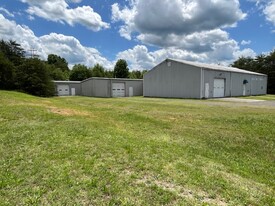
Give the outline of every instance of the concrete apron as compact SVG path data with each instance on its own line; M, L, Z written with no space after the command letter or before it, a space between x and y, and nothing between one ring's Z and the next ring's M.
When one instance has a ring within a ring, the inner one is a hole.
M214 100L224 101L231 102L240 102L249 103L260 102L264 102L267 100L260 100L248 99L234 98L231 97L227 98L223 98L211 99Z

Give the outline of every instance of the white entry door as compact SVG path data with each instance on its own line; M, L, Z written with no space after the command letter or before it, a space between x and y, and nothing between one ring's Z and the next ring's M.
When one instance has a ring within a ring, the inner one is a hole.
M58 96L69 96L70 95L69 86L70 85L57 85L57 90Z
M209 98L209 83L205 83L205 98Z
M112 96L115 97L125 97L125 84L123 83L112 83Z
M76 95L75 88L71 88L71 96L75 96Z
M133 97L133 87L129 87L129 97Z
M225 95L225 79L214 79L214 90L213 97L215 98L224 97Z

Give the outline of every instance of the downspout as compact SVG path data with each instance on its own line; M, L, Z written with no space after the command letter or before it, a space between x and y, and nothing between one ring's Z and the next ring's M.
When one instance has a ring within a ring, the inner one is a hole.
M230 97L232 97L232 72L230 72Z
M201 82L200 95L200 99L202 99L204 95L203 94L204 78L204 71L202 67L201 68Z
M109 79L109 90L108 88L109 92L109 97L112 98L113 97L112 88L112 81L113 80Z

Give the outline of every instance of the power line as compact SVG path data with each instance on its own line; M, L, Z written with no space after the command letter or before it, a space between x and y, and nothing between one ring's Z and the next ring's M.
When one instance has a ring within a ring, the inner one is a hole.
M37 50L33 48L27 51L31 52L30 53L30 56L31 58L38 57L40 56L36 54Z

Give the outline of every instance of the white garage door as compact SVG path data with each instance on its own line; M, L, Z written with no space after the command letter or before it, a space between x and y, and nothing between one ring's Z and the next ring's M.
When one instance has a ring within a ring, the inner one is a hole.
M125 97L125 84L123 83L112 83L112 96L115 97Z
M223 79L214 79L214 92L213 97L217 97L216 98L220 97L224 97L225 95L225 80Z
M70 95L69 90L69 86L67 85L57 85L58 96L69 96Z

